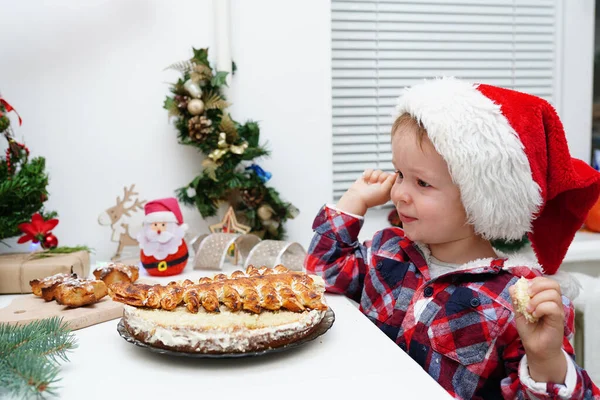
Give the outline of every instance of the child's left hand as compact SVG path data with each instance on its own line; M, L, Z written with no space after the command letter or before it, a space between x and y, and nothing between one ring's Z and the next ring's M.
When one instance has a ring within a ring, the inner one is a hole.
M516 312L516 326L527 355L531 376L535 380L539 382L552 382L559 383L562 372L546 376L546 367L554 365L555 369L564 362L566 374L566 362L562 350L564 331L565 316L559 283L549 278L543 277L537 277L529 281L529 292L531 299L527 309L534 317L538 318L537 322L529 323L522 314ZM511 297L515 302L515 286L509 288ZM536 369L540 374L535 374Z

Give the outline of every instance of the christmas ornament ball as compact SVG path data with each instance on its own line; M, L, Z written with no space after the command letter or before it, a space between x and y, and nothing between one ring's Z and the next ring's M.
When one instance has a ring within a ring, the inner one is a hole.
M204 104L201 100L197 99L193 99L188 102L187 108L191 115L199 115L203 113L204 109Z
M53 249L57 247L58 245L58 240L55 235L51 234L53 233L48 233L44 238L41 244L42 248L47 249Z
M273 211L271 207L267 205L263 205L258 208L257 213L260 219L263 221L270 220L273 215Z

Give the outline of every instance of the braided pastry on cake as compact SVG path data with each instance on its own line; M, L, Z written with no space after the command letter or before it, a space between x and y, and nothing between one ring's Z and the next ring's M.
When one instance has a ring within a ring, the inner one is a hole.
M113 300L137 307L145 307L157 309L173 310L182 302L190 313L197 313L202 306L207 312L219 312L221 304L233 312L242 310L257 314L264 310L274 311L284 309L294 312L302 312L306 310L326 310L327 306L322 301L324 290L324 284L321 278L313 277L303 273L291 271L280 265L272 269L263 267L258 269L249 265L246 272L236 271L229 276L220 273L211 278L201 278L197 283L187 280L179 283L172 282L165 286L159 285L129 284L124 282L110 285L109 294Z

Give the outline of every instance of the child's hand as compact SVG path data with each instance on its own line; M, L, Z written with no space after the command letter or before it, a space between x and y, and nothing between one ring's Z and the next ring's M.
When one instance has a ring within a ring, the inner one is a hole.
M337 203L336 207L341 210L354 214L364 216L368 208L384 204L390 200L390 194L396 174L384 172L380 170L375 170L369 169L364 171L363 175L356 180Z
M531 298L526 310L539 320L533 323L527 322L522 314L516 313L516 326L527 355L530 375L536 382L551 382L560 384L564 383L567 366L565 357L562 351L565 317L559 284L554 280L544 277L537 277L529 281L529 294ZM511 286L509 290L513 303L516 303L515 296L515 287Z

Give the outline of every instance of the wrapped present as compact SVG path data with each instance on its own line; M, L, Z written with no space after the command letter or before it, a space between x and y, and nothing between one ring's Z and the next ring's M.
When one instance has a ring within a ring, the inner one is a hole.
M18 253L0 254L0 294L17 293L31 293L32 291L29 282L34 279L39 279L59 273L70 273L71 271L82 277L88 277L90 270L90 259L88 251L78 251L73 253L63 254L44 254L41 258L39 253Z

